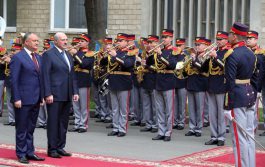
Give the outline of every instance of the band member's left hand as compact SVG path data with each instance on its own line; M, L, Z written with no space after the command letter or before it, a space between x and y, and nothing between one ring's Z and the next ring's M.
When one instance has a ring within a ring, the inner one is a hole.
M79 99L79 95L75 94L74 96L73 94L73 101L77 102Z
M216 50L212 50L214 51L210 52L209 56L213 57L214 58L218 57L217 56Z
M154 50L157 54L161 55L162 53L161 48L159 47Z
M45 102L45 100L43 98L40 104L40 106L44 106Z

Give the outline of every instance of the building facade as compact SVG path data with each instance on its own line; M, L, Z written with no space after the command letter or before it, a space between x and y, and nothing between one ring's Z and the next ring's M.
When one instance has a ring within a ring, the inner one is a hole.
M215 33L218 30L228 31L234 21L241 22L250 26L250 29L257 30L260 34L260 46L265 47L265 12L265 0L122 0L107 0L106 29L102 34L114 37L118 32L132 33L136 34L138 38L141 36L146 36L150 34L154 34L159 35L163 28L169 28L174 30L174 37L180 37L187 38L188 44L191 47L195 36L204 36L210 39L214 39ZM10 47L10 40L17 36L18 32L36 32L43 40L56 32L61 31L66 33L70 38L82 32L87 32L87 24L84 4L86 0L0 0L0 15L6 19L7 25L5 36L5 45Z

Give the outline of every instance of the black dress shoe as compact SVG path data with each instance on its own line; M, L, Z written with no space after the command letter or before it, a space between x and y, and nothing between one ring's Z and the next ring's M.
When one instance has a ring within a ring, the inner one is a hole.
M48 157L55 158L62 158L62 157L59 153L55 152L50 152L52 153L48 153Z
M10 124L11 126L15 126L16 125L15 122L11 122Z
M104 123L112 123L112 120L108 119L106 119L105 118Z
M207 127L211 124L208 122L204 122L203 125L203 127Z
M159 131L158 130L157 128L152 128L151 133L155 133Z
M215 145L219 142L216 140L210 139L212 140L210 140L206 142L205 141L205 145Z
M41 157L40 157L35 154L33 155L28 155L27 158L29 160L39 161L43 161L46 159Z
M118 132L113 131L109 133L108 132L108 136L114 136L118 135Z
M87 132L87 129L80 128L78 132L78 133L82 133Z
M41 128L46 129L47 128L46 125L37 125L36 128Z
M141 131L139 132L148 132L152 130L152 128L144 128L139 130Z
M225 142L221 140L218 140L217 146L224 146Z
M25 157L20 157L22 158L18 158L18 162L25 164L28 164L29 162L27 158Z
M265 136L265 132L262 132L264 133L259 134L259 136Z
M174 124L173 129L178 129L179 125L175 125Z
M171 137L169 136L165 136L164 139L164 141L170 141L171 139Z
M69 125L75 125L75 123L73 122L69 122Z
M126 133L122 132L119 132L117 135L117 137L122 137L126 136Z
M201 137L201 133L199 132L195 132L195 137Z
M78 128L71 128L73 129L69 129L68 132L79 132L80 129Z
M63 150L59 149L61 150L57 150L57 153L62 156L72 156L72 154L67 152L66 151L62 149Z
M141 123L139 122L134 122L129 125L131 126L140 126Z
M194 132L190 131L184 135L187 136L194 136L196 134Z
M152 138L152 140L164 140L165 136L157 135L156 137Z
M109 129L113 128L113 124L111 124L105 127L108 129Z
M183 130L184 128L184 126L180 126L180 124L177 128L177 130Z

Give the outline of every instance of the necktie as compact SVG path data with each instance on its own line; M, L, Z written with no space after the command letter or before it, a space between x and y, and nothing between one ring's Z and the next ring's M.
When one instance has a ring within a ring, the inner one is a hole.
M68 66L69 70L70 69L70 65L68 60L64 53L64 51L62 51L61 54L62 57L65 62Z
M34 62L35 67L39 72L39 65L37 60L36 57L35 53L32 52L31 54L33 62Z

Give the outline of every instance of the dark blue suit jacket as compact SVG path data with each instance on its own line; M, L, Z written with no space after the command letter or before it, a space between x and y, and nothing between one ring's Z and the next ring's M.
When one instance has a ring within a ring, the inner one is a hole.
M72 56L67 52L65 52L67 55L71 68L70 72L67 64L61 55L56 47L54 47L44 53L42 57L43 61L43 65L42 67L43 71L44 91L44 97L48 96L53 95L54 101L72 101L72 95L77 94L78 94L78 91L76 78L74 72L74 65Z
M41 70L40 70L42 65L40 56L36 55L37 60L40 68L37 70L34 63L26 51L23 49L12 57L10 65L10 76L11 90L12 96L11 101L14 102L20 100L22 101L22 105L30 105L37 104L42 98L42 83Z

